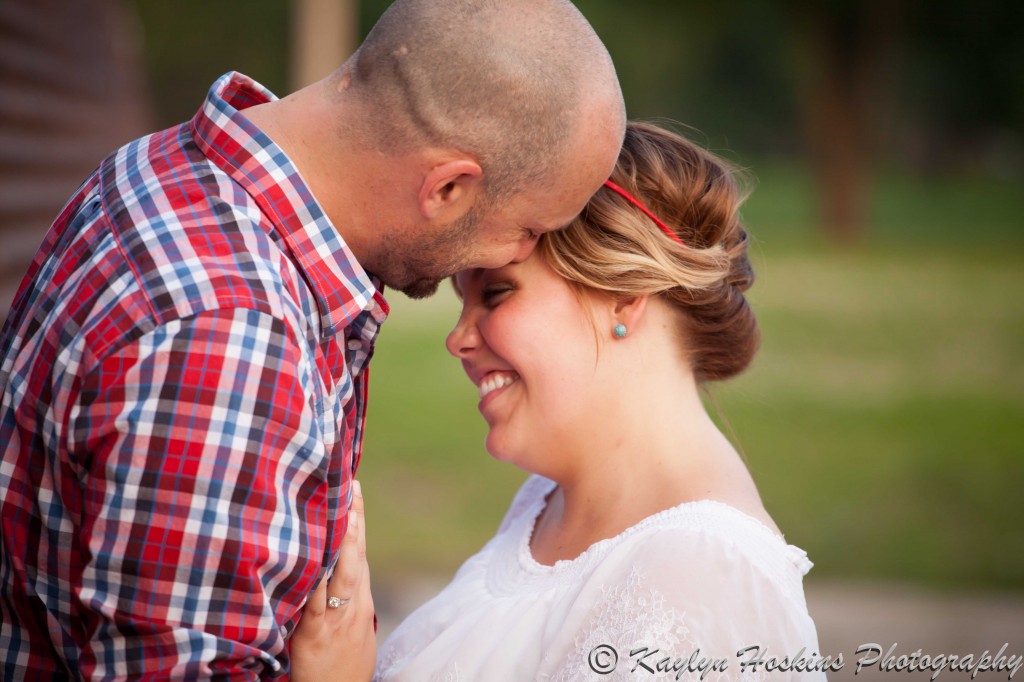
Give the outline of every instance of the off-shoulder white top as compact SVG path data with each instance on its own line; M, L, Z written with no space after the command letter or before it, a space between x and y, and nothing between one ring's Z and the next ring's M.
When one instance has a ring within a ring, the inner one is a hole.
M495 537L463 565L445 589L403 621L380 648L375 681L545 681L675 679L704 680L824 680L826 675L814 669L818 648L816 630L806 606L801 579L812 566L804 551L786 542L759 521L726 504L708 500L685 503L650 516L616 536L597 542L577 558L543 566L532 557L529 544L534 525L555 483L535 475L521 487ZM784 658L792 665L801 658L812 672L788 671ZM741 665L761 658L762 665Z

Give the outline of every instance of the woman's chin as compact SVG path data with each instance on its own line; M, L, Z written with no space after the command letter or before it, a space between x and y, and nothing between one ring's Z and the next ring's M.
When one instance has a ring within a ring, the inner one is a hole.
M528 474L546 475L542 460L538 460L536 447L532 448L526 443L519 443L513 444L493 438L489 435L487 441L487 450L491 457L496 461L513 466Z
M508 463L519 466L517 454L520 452L520 448L514 447L507 438L503 438L501 434L491 430L486 437L485 446L487 451L493 459L502 462Z

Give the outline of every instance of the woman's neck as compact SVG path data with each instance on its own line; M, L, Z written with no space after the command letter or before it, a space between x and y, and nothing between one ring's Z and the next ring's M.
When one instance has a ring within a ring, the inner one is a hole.
M643 419L619 421L614 432L587 431L586 443L571 454L563 447L558 460L566 464L558 471L544 473L558 483L536 525L530 546L536 560L547 565L561 559L573 559L596 542L617 535L650 515L688 501L715 497L733 486L724 479L743 477L746 472L737 454L704 411L681 411L674 421L665 421L656 413L647 412Z
M755 518L781 536L762 503L755 484L742 458L707 414L695 392L696 405L677 402L648 404L646 410L630 409L631 419L604 420L611 428L584 430L577 449L565 443L556 460L564 464L558 471L541 472L558 484L537 520L530 545L535 560L543 564L575 558L598 541L615 536L653 514L694 500L715 500L734 507Z

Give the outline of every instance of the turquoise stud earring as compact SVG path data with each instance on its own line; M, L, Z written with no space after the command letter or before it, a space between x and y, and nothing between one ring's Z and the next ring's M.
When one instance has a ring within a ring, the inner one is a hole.
M613 329L614 335L618 338L624 338L627 334L627 328L624 324L618 323Z

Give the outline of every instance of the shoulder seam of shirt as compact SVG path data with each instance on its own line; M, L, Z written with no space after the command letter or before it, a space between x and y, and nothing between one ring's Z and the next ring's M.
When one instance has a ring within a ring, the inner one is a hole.
M94 354L88 367L83 367L82 375L87 376L110 357L160 329L176 322L187 323L189 320L205 316L215 316L229 314L235 311L247 310L280 322L286 330L290 342L298 348L303 347L288 320L260 307L240 304L236 300L231 306L206 308L187 314L169 316L162 319L155 316L137 321L133 328L133 333L126 336L118 337L116 341L102 347Z

